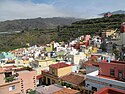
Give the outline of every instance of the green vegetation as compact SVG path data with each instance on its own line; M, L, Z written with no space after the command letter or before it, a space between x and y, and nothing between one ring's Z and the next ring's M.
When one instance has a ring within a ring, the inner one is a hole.
M81 19L69 18L57 17L49 18L45 18L37 17L39 18L29 19L24 19L10 20L2 22L0 22L0 32L7 32L16 31L27 30L25 31L36 29L36 30L43 29L51 29L55 28L59 25L67 25L79 20Z
M104 30L111 29L116 29L116 27L119 31L121 23L125 21L125 14L117 14L119 15L114 15L110 17L106 17L105 19L105 17L101 18L91 19L79 21L72 23L73 24L69 26L65 26L61 27L60 28L58 35L61 37L58 39L66 41L69 40L73 40L71 39L76 38L80 36L80 35L91 34L91 35L98 34Z
M36 93L35 89L34 91L32 90L28 93L31 94L36 94Z
M72 84L71 84L67 82L61 82L61 85L64 86L72 88L73 87Z
M37 30L25 31L20 33L7 35L0 35L0 51L6 51L11 50L22 47L28 47L27 43L31 44L29 45L40 44L45 44L51 42L53 39L54 41L56 37L57 39L57 34L56 32L51 30L51 29L47 30Z
M14 76L10 76L12 77L5 77L5 82L11 82L15 80Z
M22 47L28 47L27 43L31 44L29 45L39 44L43 44L50 43L52 41L63 41L67 42L82 35L88 34L95 35L93 34L98 34L104 30L111 29L116 29L116 27L119 31L120 27L120 24L125 21L125 15L123 14L119 15L114 15L108 18L104 18L89 19L75 22L70 25L60 26L54 29L35 29L22 31L21 33L6 35L0 35L0 51L6 51L11 50Z

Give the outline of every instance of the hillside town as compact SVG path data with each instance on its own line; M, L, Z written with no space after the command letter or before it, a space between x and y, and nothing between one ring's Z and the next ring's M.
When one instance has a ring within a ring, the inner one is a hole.
M44 45L42 44L30 46L26 48L21 48L0 53L0 94L125 94L125 22L123 22L120 26L121 28L119 33L117 29L113 30L103 30L100 35L84 35L77 38L67 43L63 42L64 41L60 42L52 41L51 43ZM105 17L108 17L112 15L108 13Z

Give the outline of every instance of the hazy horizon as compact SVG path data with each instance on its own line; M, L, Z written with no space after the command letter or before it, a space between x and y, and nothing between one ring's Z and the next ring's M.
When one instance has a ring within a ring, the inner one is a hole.
M98 13L99 14L110 11L111 12L119 10L125 10L125 5L124 7L125 1L121 0L104 0L106 1L96 0L92 1L92 0L58 0L0 0L0 21L12 20L17 19L29 19L41 17L42 18L62 17L67 17L82 18L86 19L91 18L95 18L99 17Z

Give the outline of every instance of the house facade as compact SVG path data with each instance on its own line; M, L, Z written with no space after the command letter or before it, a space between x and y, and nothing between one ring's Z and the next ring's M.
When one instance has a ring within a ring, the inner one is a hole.
M36 87L36 72L34 70L30 70L25 68L18 68L14 66L5 66L7 67L0 68L0 94L25 94L29 92L30 90L34 90Z
M43 80L42 78L42 80L43 84L47 85L54 84L56 83L57 85L59 77L63 76L72 72L72 65L71 65L61 62L62 63L53 64L49 66L49 71L42 71Z
M125 62L117 61L111 61L109 62L105 61L101 61L103 62L99 63L99 70L97 70L86 75L86 89L96 91L101 89L107 86L121 90L125 90L125 70L124 72L125 68L124 70L125 66Z

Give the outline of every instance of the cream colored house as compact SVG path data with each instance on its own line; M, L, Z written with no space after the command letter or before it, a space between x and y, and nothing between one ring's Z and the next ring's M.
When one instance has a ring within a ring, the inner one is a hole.
M72 55L68 55L64 57L64 60L68 60L67 61L72 63L70 64L74 64L78 65L80 60L86 58L86 54L83 52L78 53L80 54Z
M55 62L51 59L47 58L44 60L37 59L36 61L38 64L38 68L36 69L37 73L37 75L40 75L42 70L48 70L49 69L49 65L58 63L56 62Z

